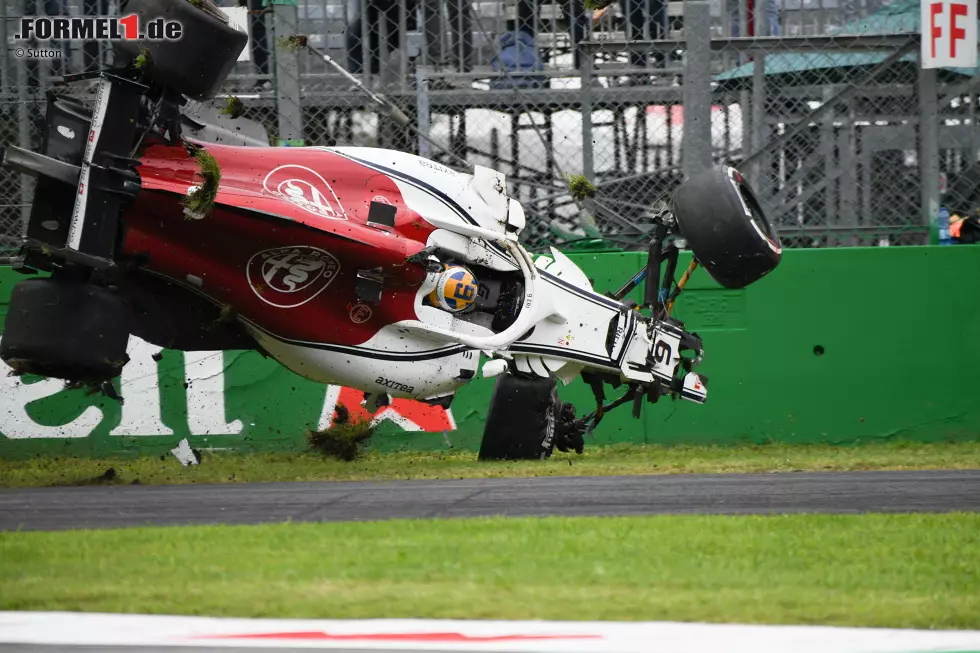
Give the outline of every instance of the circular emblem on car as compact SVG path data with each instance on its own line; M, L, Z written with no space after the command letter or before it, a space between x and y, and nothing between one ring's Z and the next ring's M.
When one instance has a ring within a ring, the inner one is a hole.
M333 189L323 176L310 168L299 165L290 164L276 167L263 179L263 188L266 193L285 200L303 210L318 216L333 219L347 219L346 213Z
M333 281L340 269L339 261L330 253L312 246L290 246L268 249L254 254L247 263L246 272L248 283L257 296L269 305L281 308L291 308L301 306L316 297Z
M350 318L353 323L357 324L361 324L369 320L372 315L372 311L370 307L364 304L358 304L350 307Z

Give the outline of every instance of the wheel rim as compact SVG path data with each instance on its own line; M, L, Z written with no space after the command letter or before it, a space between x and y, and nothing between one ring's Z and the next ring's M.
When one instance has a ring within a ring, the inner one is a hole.
M759 235L777 255L781 253L781 244L778 233L767 218L757 197L742 175L736 169L731 168L730 175L747 211L750 222Z

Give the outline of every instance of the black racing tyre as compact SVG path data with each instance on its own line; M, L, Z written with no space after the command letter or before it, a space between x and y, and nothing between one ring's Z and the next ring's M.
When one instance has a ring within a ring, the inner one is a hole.
M157 83L194 100L203 101L213 98L237 61L248 40L247 35L231 26L210 0L197 0L193 3L187 0L128 0L123 13L135 13L139 18L140 29L145 31L151 20L178 21L182 26L180 40L125 39L114 42L118 62L126 66L144 52L148 58L144 69L147 77Z
M672 195L672 209L680 231L697 260L720 285L731 289L744 288L774 270L781 260L781 244L777 233L765 215L755 194L739 172L731 167L725 166L712 169L695 176L681 184Z
M45 278L22 281L13 288L8 311L0 340L0 358L16 372L33 374L75 382L98 384L117 377L128 360L126 352L129 335L127 306L121 298L105 288L82 282Z
M520 460L541 459L549 457L554 450L556 416L559 405L556 379L530 378L508 374L504 374L497 379L491 398L478 458L480 460Z

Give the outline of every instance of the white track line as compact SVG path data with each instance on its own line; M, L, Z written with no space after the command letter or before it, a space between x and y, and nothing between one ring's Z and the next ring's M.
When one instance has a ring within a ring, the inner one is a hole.
M291 648L453 651L515 651L544 653L980 653L980 631L937 631L786 626L765 626L668 623L412 620L321 620L251 619L52 612L0 612L0 643L40 645L246 647L287 647Z

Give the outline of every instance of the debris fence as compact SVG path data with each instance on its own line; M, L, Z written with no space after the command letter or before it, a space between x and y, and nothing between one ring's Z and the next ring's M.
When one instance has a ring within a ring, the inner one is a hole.
M619 0L598 11L582 0L277 0L242 0L223 4L245 14L251 41L224 89L244 104L243 116L263 123L272 145L350 145L391 148L417 153L453 167L486 165L507 173L511 194L525 202L528 224L523 238L528 247L569 244L598 237L617 247L645 247L653 213L676 184L705 166L727 162L740 168L758 193L787 248L926 244L930 237L930 221L942 204L955 214L973 213L980 207L980 132L975 125L980 79L977 69L923 70L919 64L919 0ZM35 59L18 56L22 43L13 40L19 16L115 14L119 8L106 0L0 2L7 41L0 67L0 124L4 143L39 149L46 94L60 75L112 62L111 45L45 42L37 47L60 50L61 58ZM0 255L14 255L28 217L32 179L4 169L0 174ZM393 120L359 85L387 98L409 117L409 128ZM568 178L583 174L598 188L594 198L572 197ZM288 37L304 34L312 49L289 47ZM316 53L323 53L358 80L356 84Z

